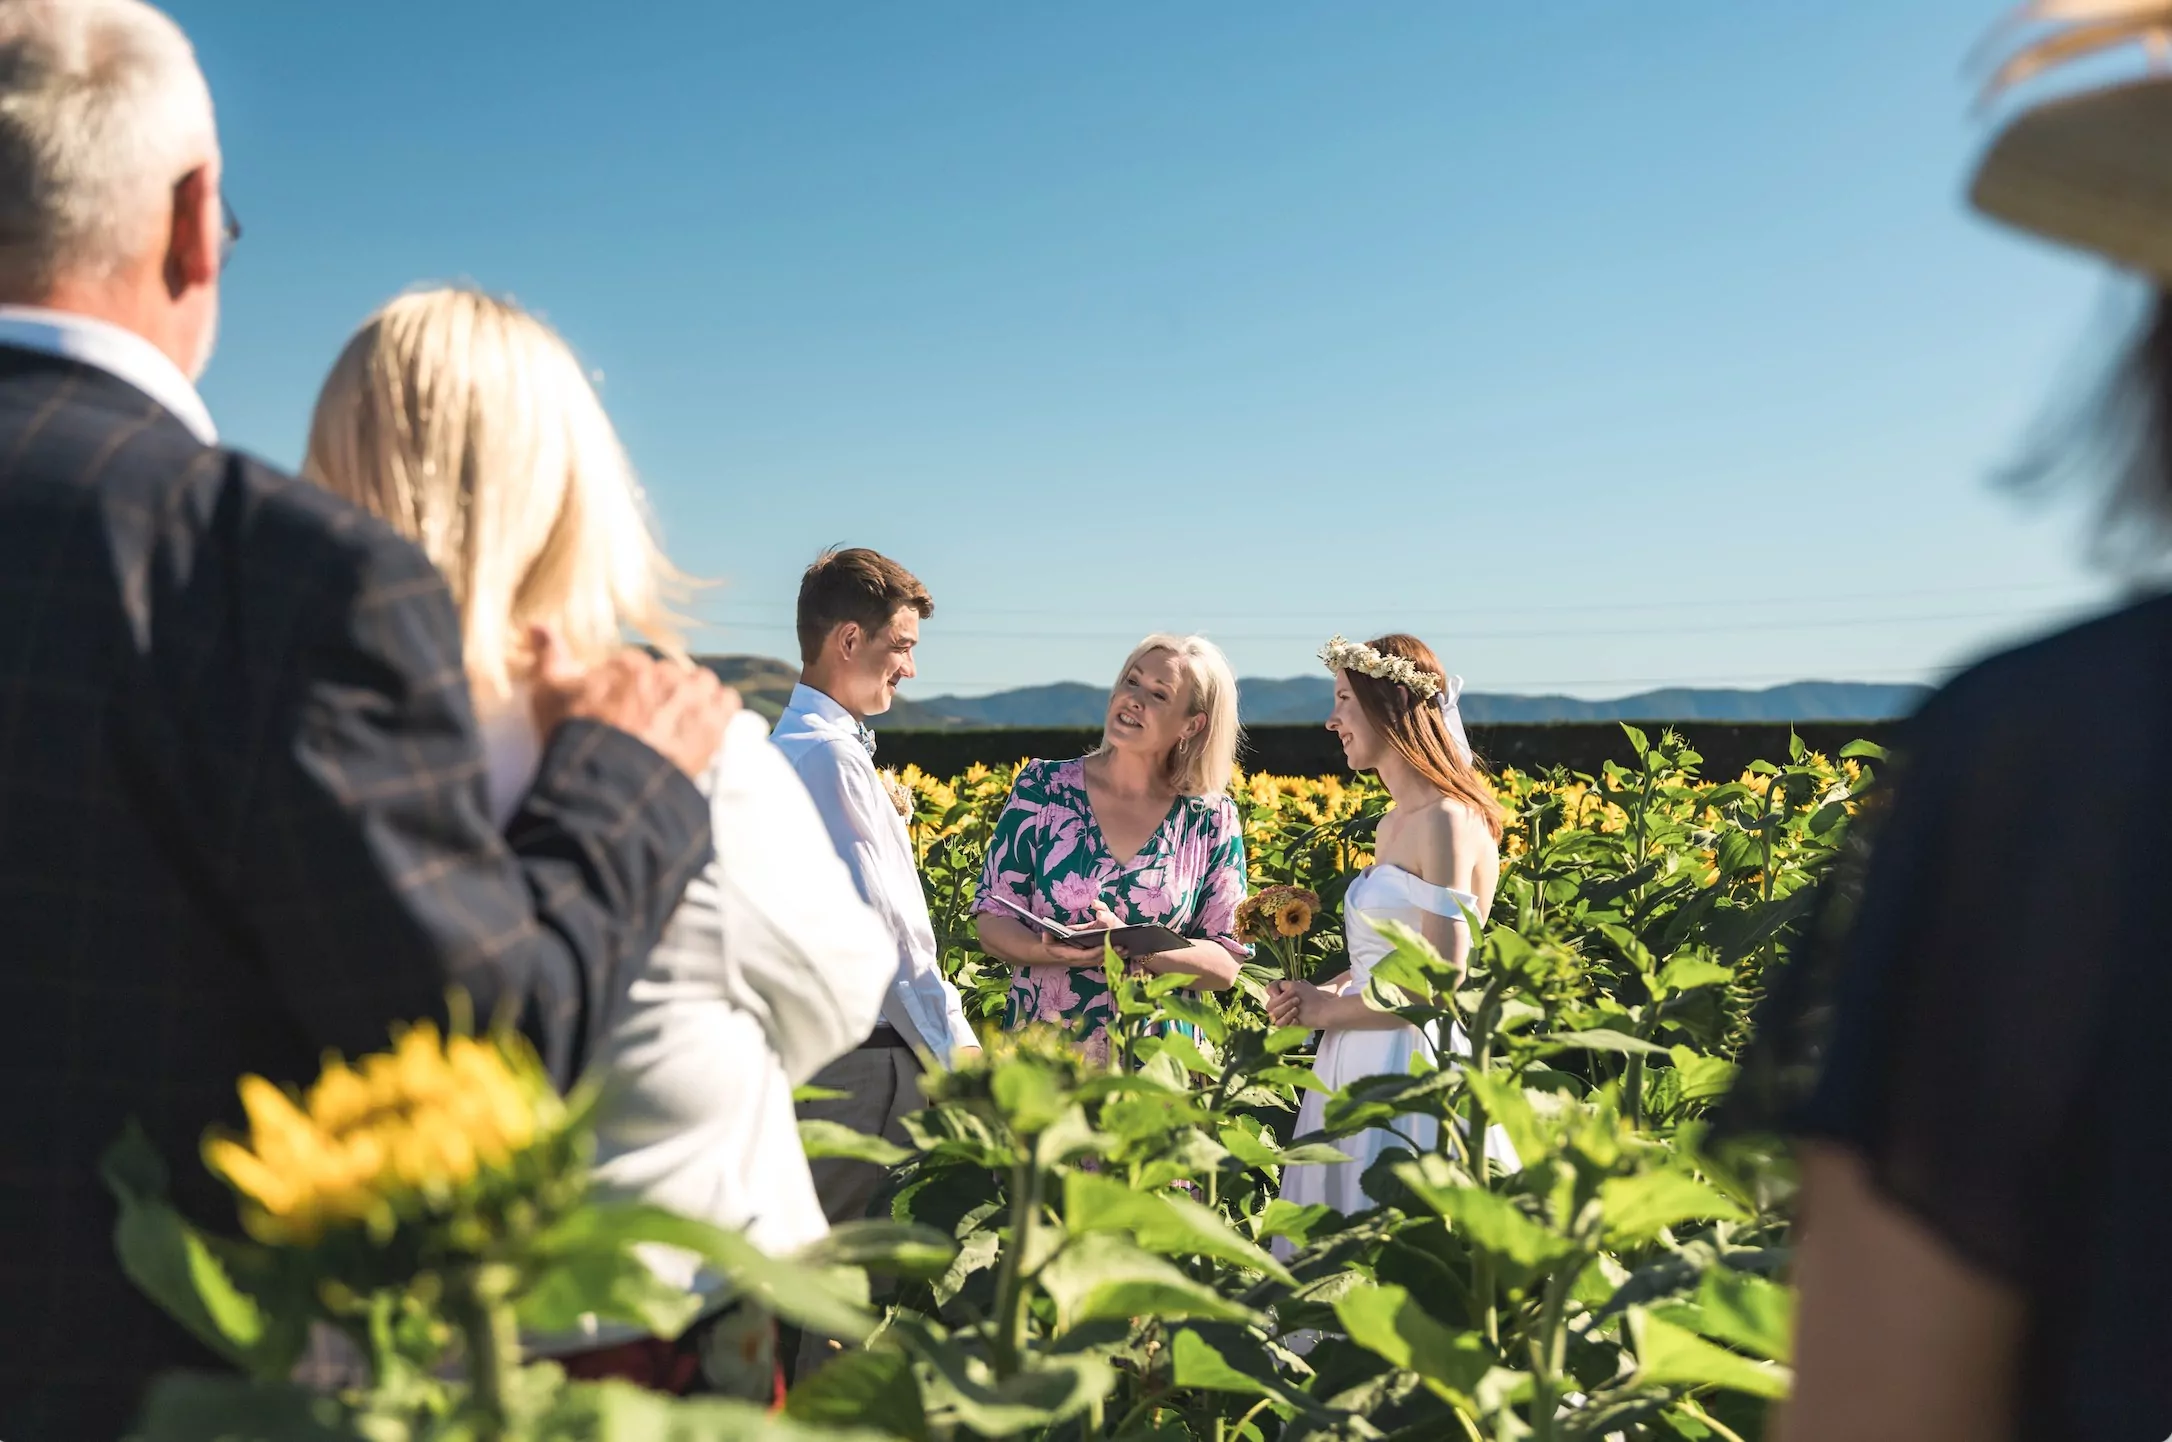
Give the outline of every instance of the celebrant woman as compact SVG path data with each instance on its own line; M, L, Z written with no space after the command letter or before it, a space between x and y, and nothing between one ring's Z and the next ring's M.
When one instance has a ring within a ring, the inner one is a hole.
M1375 863L1352 880L1344 899L1350 969L1321 986L1299 980L1276 981L1270 988L1268 1016L1276 1024L1323 1031L1315 1073L1331 1092L1369 1075L1406 1075L1420 1050L1438 1059L1433 1040L1415 1026L1367 1001L1371 969L1393 949L1375 923L1394 919L1414 928L1460 969L1497 886L1502 813L1470 751L1457 708L1461 679L1449 676L1431 649L1415 637L1397 633L1360 645L1335 636L1319 654L1335 678L1335 703L1329 722L1353 771L1375 771L1394 803L1377 830ZM1438 1139L1435 1120L1412 1115L1335 1141L1349 1162L1285 1168L1282 1197L1298 1204L1324 1203L1347 1215L1373 1206L1361 1188L1362 1173L1384 1152L1397 1146L1429 1151ZM1306 1091L1294 1131L1299 1137L1323 1128L1326 1092ZM1488 1152L1513 1165L1504 1137L1489 1136Z
M1235 680L1220 650L1199 636L1147 636L1126 659L1110 696L1101 745L1083 759L1029 762L1020 769L990 845L973 914L982 949L1013 968L1004 1026L1048 1021L1074 1030L1088 1059L1106 1062L1112 1009L1100 940L1069 944L1016 915L1009 905L1074 928L1160 924L1187 939L1183 948L1134 958L1130 964L1146 972L1189 975L1208 990L1231 986L1248 951L1235 935L1235 913L1247 890L1242 830L1229 790L1239 735Z

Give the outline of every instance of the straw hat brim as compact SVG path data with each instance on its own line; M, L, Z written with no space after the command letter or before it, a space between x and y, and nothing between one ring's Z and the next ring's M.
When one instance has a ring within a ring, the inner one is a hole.
M2048 101L2019 115L1997 136L1979 166L1970 189L1970 201L1986 215L2052 241L2084 249L2172 284L2172 76L2152 78Z

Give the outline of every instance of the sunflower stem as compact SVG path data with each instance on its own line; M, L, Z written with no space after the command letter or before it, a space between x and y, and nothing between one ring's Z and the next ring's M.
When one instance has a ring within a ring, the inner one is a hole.
M502 1264L482 1263L457 1275L448 1294L448 1314L461 1334L465 1346L478 1442L499 1442L511 1432L510 1400L520 1360L517 1324L509 1298L514 1273Z

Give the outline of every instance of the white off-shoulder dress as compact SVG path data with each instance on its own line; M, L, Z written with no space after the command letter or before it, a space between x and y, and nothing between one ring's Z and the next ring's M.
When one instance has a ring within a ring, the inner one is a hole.
M1419 930L1426 914L1458 920L1479 913L1478 899L1470 893L1429 883L1397 865L1375 865L1358 874L1347 890L1344 905L1346 940L1351 966L1340 995L1360 995L1366 990L1373 968L1394 949L1373 923L1392 919ZM1351 1159L1346 1163L1290 1166L1283 1173L1281 1197L1299 1205L1323 1203L1343 1213L1356 1213L1376 1205L1362 1190L1361 1175L1383 1152L1398 1147L1431 1150L1438 1140L1438 1124L1431 1117L1408 1115L1394 1119L1393 1128L1373 1128L1333 1142ZM1314 1072L1329 1089L1338 1090L1365 1076L1407 1074L1418 1051L1438 1060L1436 1043L1415 1026L1404 1024L1382 1029L1326 1029L1318 1053ZM1294 1134L1300 1137L1322 1128L1326 1095L1308 1090L1300 1103ZM1505 1138L1488 1132L1488 1153L1506 1165L1515 1164ZM1457 1052L1467 1048L1459 1029L1452 1029L1449 1046Z

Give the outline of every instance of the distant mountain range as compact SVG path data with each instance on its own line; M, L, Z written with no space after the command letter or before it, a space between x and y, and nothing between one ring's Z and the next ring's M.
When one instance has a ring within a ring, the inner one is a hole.
M1669 688L1598 701L1555 695L1466 694L1461 705L1472 724L1572 721L1676 721L1797 722L1886 720L1906 716L1929 694L1924 686L1806 681L1759 690L1695 688ZM900 698L891 712L873 722L881 730L912 730L1020 727L1095 727L1103 721L1107 691L1084 683L1066 682L966 697ZM1239 681L1241 716L1248 725L1320 724L1332 708L1332 680L1324 676ZM772 720L789 698L798 668L767 657L719 656L700 658Z
M741 693L748 705L772 722L780 715L796 683L800 667L777 659L751 656L706 656L696 658ZM910 730L939 730L958 729L964 724L960 718L946 711L900 696L889 713L877 720L885 729Z

